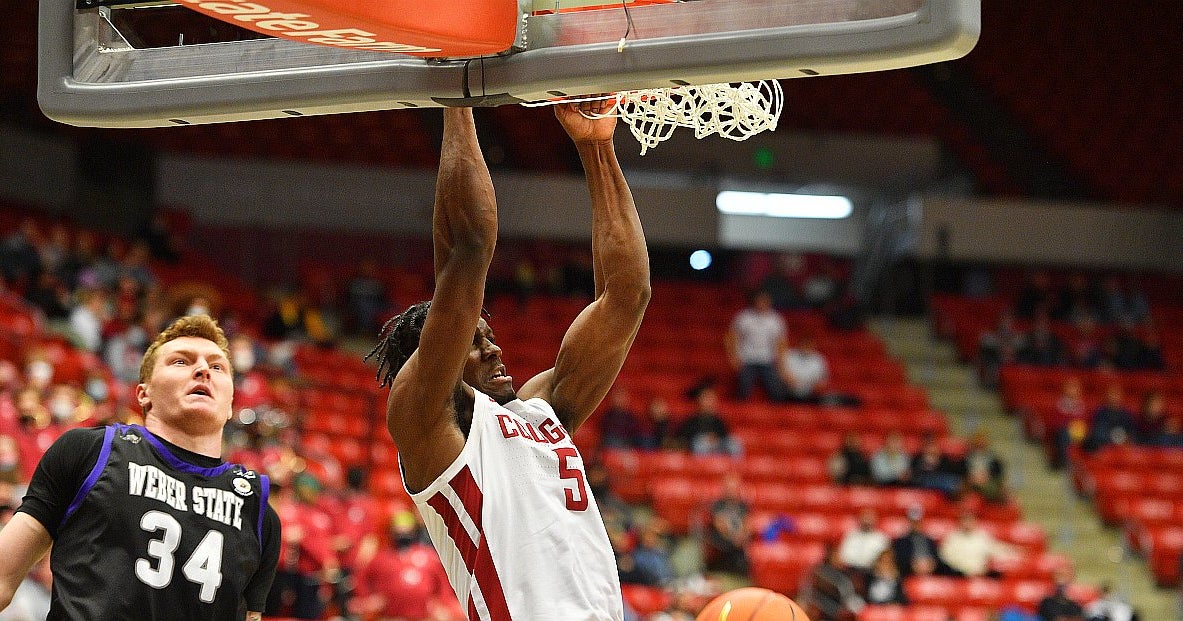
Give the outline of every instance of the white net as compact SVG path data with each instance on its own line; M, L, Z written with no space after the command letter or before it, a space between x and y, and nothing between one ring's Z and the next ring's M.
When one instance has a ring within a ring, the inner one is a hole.
M562 100L568 102L588 101L595 99L612 99L616 101L609 111L599 116L615 116L627 124L632 134L641 145L641 155L671 137L677 127L691 128L698 139L714 134L737 141L745 140L757 133L775 129L783 106L783 92L779 82L771 79L759 82L726 83L628 91L604 97L590 97ZM556 101L524 105L533 106L560 103Z

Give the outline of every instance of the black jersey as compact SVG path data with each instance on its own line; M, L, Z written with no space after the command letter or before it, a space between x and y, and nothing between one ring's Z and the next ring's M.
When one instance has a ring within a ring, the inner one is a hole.
M55 539L50 561L54 579L49 620L227 620L243 618L248 610L262 611L275 567L280 539L278 518L268 505L268 478L240 466L185 451L160 439L140 426L114 425L106 428L72 430L53 445L39 464L22 509L40 521Z

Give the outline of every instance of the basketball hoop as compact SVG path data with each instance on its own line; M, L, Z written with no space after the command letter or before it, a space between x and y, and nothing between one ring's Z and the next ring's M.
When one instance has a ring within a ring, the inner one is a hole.
M588 117L616 117L628 124L631 133L641 145L640 155L671 137L677 127L691 128L698 139L714 134L733 140L741 141L761 132L775 129L783 106L783 92L778 80L766 80L758 82L724 83L626 91L603 97L585 97L522 104L530 107L596 100L614 100L613 106L605 113Z

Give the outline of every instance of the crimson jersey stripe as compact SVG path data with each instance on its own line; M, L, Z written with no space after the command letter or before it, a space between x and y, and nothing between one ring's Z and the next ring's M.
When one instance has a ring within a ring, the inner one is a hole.
M512 621L500 580L484 537L482 520L483 494L466 465L449 483L459 498L466 512L474 524L478 533L480 545L474 542L461 522L458 514L442 493L435 494L427 502L442 518L452 539L460 552L469 573L474 575L493 621ZM475 603L470 594L468 609L469 618L473 621L478 619Z
M443 494L438 492L428 500L428 504L440 515L448 529L449 535L458 549L467 569L472 572L476 560L477 546L470 537L467 531L463 526L456 512Z
M511 621L503 589L487 543L484 538L482 518L483 512L483 494L467 466L464 466L450 482L482 537L481 544L478 549L475 567L469 566L474 572L487 606L494 621Z

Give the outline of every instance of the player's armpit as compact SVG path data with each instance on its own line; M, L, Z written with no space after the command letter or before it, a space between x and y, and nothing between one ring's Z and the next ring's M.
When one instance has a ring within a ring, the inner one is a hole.
M262 621L262 612L248 612L245 617L245 621Z

